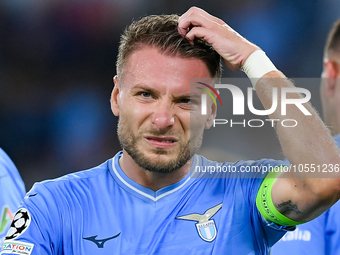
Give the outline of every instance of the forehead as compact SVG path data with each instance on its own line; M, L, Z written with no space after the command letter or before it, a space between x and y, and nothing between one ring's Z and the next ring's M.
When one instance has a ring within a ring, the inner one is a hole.
M206 65L202 60L195 58L184 58L177 55L168 55L153 47L146 46L133 52L128 58L123 70L122 77L121 77L125 86L131 86L140 83L152 86L180 87L186 88L190 88L190 78L209 78L211 77L208 69Z

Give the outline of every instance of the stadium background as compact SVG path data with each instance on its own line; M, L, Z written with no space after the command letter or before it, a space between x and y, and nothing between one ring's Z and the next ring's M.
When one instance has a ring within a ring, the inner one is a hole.
M89 168L99 164L114 155L119 149L116 133L117 118L111 114L109 101L112 84L112 78L115 74L115 61L120 33L132 20L148 14L177 13L181 14L194 5L202 8L214 15L221 18L241 34L264 49L277 67L290 77L319 77L322 69L322 55L326 36L333 22L340 17L340 2L328 0L248 0L230 1L212 0L208 1L152 0L70 0L66 1L38 0L2 0L0 4L0 145L11 157L18 167L28 190L34 182L63 175L67 173ZM275 134L272 130L260 129L252 130L239 128L234 135L229 130L222 146L210 148L211 143L203 149L208 157L217 158L221 155L222 160L255 159L264 157L283 158L277 142L273 142ZM310 87L313 103L320 112L320 106L317 81ZM225 68L224 77L246 77L241 73L234 73ZM222 139L217 137L215 141Z

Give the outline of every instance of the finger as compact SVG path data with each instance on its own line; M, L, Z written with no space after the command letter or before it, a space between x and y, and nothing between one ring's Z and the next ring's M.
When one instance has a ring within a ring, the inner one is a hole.
M220 25L225 25L224 21L211 15L203 10L197 7L191 7L191 8L180 17L179 16L178 22L179 24L186 20L190 19L197 20L197 18L198 17L203 17L203 18L202 22L204 19L205 18ZM186 26L187 27L181 26L178 27L178 31L184 38L186 34L190 30L190 26L196 25L193 23L192 25L189 21L188 23L187 21ZM200 26L200 24L195 24L198 26ZM195 17L196 17L196 18L192 18Z
M191 14L186 18L181 20L178 24L178 30L181 35L185 36L189 31L191 26L201 26L201 25L204 21L204 17L200 16L199 16L196 14ZM193 15L196 17L191 17L191 15Z
M199 13L205 12L205 11L197 7L191 7L188 11L181 15L178 20L179 22L184 19L191 15L193 13L201 12Z
M209 44L210 42L208 40L211 36L210 37L211 33L208 29L201 27L193 27L186 35L185 37L190 41L192 41L196 38L202 38L208 42Z
M189 16L193 14L198 14L211 20L219 24L224 24L224 22L220 19L211 15L202 9L201 9L197 7L191 7L189 10L182 15L180 16L178 21L180 22L185 19Z
M220 25L217 23L216 25L216 22L208 17L202 15L198 13L192 13L185 18L180 20L178 26L178 30L181 35L185 36L189 31L190 26L201 27L203 27L209 29L213 27L213 26Z

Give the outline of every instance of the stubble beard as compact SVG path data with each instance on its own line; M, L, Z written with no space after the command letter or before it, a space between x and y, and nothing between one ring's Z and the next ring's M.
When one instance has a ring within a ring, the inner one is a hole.
M176 156L167 160L160 157L169 153L169 150L161 148L153 148L152 151L154 154L159 155L156 159L151 159L139 149L139 143L144 139L143 132L135 135L132 130L128 124L123 122L119 119L117 131L119 141L122 148L128 153L138 166L145 170L152 172L159 173L168 174L174 172L184 166L192 157L201 146L202 143L203 131L192 142L190 138L188 141L177 141L179 144L179 150ZM170 136L174 134L169 131L165 133L154 130L148 130L147 133L149 135L156 136L165 135Z

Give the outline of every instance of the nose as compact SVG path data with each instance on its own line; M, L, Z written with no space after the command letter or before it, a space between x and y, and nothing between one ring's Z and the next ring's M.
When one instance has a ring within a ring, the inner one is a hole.
M153 124L154 125L160 130L166 129L174 125L175 121L174 115L171 107L171 103L167 102L160 102L156 107L153 114L152 115L151 120Z

